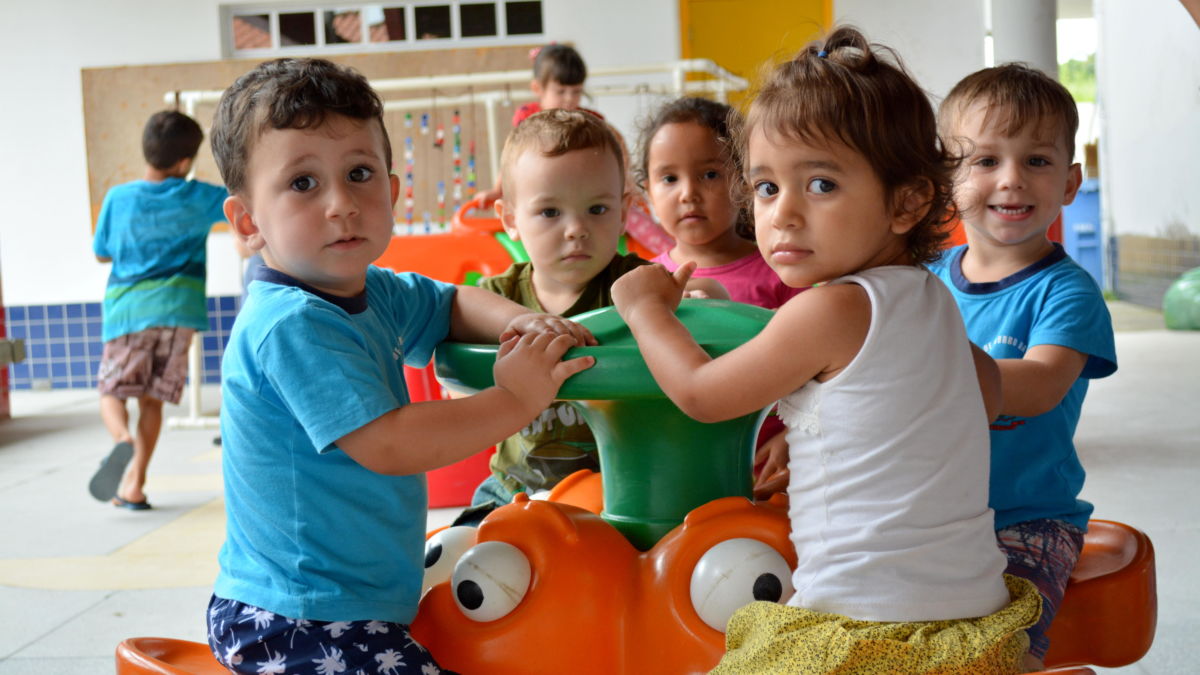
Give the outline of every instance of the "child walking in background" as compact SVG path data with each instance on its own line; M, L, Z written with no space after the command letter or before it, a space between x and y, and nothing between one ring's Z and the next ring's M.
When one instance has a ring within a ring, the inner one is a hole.
M793 288L811 288L785 303L755 338L718 358L708 357L673 314L694 263L682 264L674 276L659 266L633 270L617 282L612 293L658 384L683 411L701 421L729 420L777 401L787 427L791 537L799 559L787 605L756 601L734 613L726 630L727 651L714 673L818 673L854 666L860 672L1016 673L1028 643L1023 629L1036 621L1041 601L1031 583L1003 575L1005 559L996 546L988 500L988 421L999 403L995 363L969 343L951 294L921 265L935 256L945 236L953 161L939 144L933 111L922 89L881 49L850 28L841 28L776 68L753 102L744 127L736 136L752 198L758 248L783 281Z
M161 431L163 402L178 404L187 376L187 355L195 331L209 327L205 292L207 236L213 224L225 220L222 205L227 195L224 187L187 179L204 135L196 120L175 111L161 111L150 117L143 131L143 154L147 164L143 179L114 187L106 195L97 221L93 250L99 261L112 263L103 308L103 353L97 377L101 401L101 417L115 444L88 485L93 497L133 511L152 508L143 491L149 464ZM138 401L137 432L129 430L128 398Z
M1049 642L1046 635L1081 549L1092 505L1078 498L1085 476L1072 440L1090 380L1111 375L1117 367L1111 319L1099 288L1087 272L1068 257L1061 245L1048 240L1047 231L1064 206L1073 200L1082 180L1079 164L1072 163L1078 116L1075 102L1065 87L1040 71L1018 64L1008 64L973 73L955 86L941 105L940 120L944 142L964 156L954 194L968 244L948 251L932 269L954 294L971 340L985 348L1000 368L1003 397L1002 416L991 425L991 501L999 543L1009 559L1008 573L1031 580L1042 594L1043 608L1039 622L1030 629L1029 668L1040 671Z
M619 255L618 246L631 196L625 185L625 154L621 143L607 123L593 115L578 111L550 110L531 116L508 137L501 158L505 197L495 204L507 235L524 245L530 261L515 263L502 274L483 279L479 285L535 311L570 316L612 305L611 286L625 272L650 263L634 254ZM474 524L494 508L508 504L516 493L550 489L568 475L582 469L599 470L595 439L581 416L566 402L556 402L518 433L500 442L490 464L492 473L477 489L470 507L457 524ZM710 297L728 297L716 283L698 280L692 291Z
M340 673L386 671L438 675L435 659L409 636L422 582L427 501L424 471L452 463L516 432L550 403L564 379L590 365L590 358L559 361L569 346L595 341L585 328L556 317L535 313L482 289L448 285L411 273L397 274L371 266L392 239L392 209L399 192L379 98L360 74L320 59L281 59L264 63L237 80L222 96L213 125L213 151L230 192L224 210L237 236L265 260L234 325L222 366L223 475L226 505L226 538L207 618L210 647L222 665L236 672ZM410 404L400 365L425 366L440 341L492 342L502 340L494 368L495 386L465 398Z
M718 279L728 291L732 300L775 310L804 289L788 287L766 262L754 242L750 214L734 202L732 192L736 169L730 157L730 137L728 121L735 113L728 105L697 97L685 97L665 104L655 113L641 133L639 161L636 176L662 226L675 242L674 247L652 259L673 273L683 263L693 260L697 265L693 276Z
M586 64L577 50L567 45L553 43L530 51L533 58L533 76L530 82L530 88L537 100L518 107L512 118L512 127L517 127L526 119L539 112L554 109L574 110L580 109L587 72ZM502 176L496 176L494 188L480 193L479 202L482 207L490 207L502 194ZM598 117L602 117L597 111L583 109Z

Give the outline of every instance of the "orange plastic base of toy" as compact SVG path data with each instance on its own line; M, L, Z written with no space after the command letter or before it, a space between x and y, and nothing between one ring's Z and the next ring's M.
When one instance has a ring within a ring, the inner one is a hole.
M1047 666L1094 665L1105 667L1119 667L1135 662L1144 656L1152 644L1156 629L1157 615L1156 575L1154 549L1150 540L1143 532L1122 523L1102 520L1091 520L1085 538L1083 551L1068 584L1062 604L1048 632L1050 647L1045 660Z
M605 673L675 673L707 671L715 665L724 651L724 635L705 623L691 608L690 579L699 559L716 544L740 536L766 542L794 566L786 513L773 505L755 505L740 497L721 498L692 511L683 523L647 552L639 551L615 529L595 514L570 505L529 499L519 494L514 502L491 513L479 526L476 543L502 542L518 549L528 560L533 575L528 588L511 613L484 623L467 618L459 607L449 583L437 584L424 597L412 629L413 637L430 649L441 665L456 672L493 674L543 672Z
M446 583L434 587L423 599L411 632L446 667L465 673L573 672L578 673L679 673L711 669L724 650L723 635L700 621L690 606L688 579L699 557L715 543L731 537L752 537L771 542L780 551L790 550L786 518L779 502L753 505L741 498L720 499L697 509L650 551L639 553L617 531L594 514L574 506L520 499L490 515L478 529L477 542L502 541L515 546L528 557L534 572L528 591L512 613L490 622L475 622L463 616ZM1153 641L1157 611L1153 545L1143 532L1117 522L1091 521L1084 549L1050 633L1052 643L1045 675L1096 675L1092 669L1072 663L1117 667L1140 660ZM225 672L204 644L161 638L128 638L116 648L117 675L212 674ZM566 492L584 494L589 475L580 474Z
M116 670L117 675L220 675L228 672L214 657L208 645L189 641L166 638L141 637L126 639L117 646L115 654Z
M448 668L462 672L512 673L557 671L569 665L574 673L696 672L711 669L723 651L723 634L700 622L687 594L691 572L703 552L724 539L743 537L758 538L792 558L781 494L769 505L753 505L741 498L719 499L693 511L682 525L648 551L640 554L592 511L599 511L599 475L580 471L562 482L549 496L581 506L532 501L522 498L487 517L479 529L476 542L504 542L517 548L528 558L532 574L529 588L509 614L489 622L474 621L463 614L448 583L436 584L424 598L412 633ZM1132 527L1107 521L1092 521L1082 554L1051 632L1052 645L1045 672L1060 675L1095 675L1085 664L1116 667L1140 660L1153 641L1156 613L1153 549L1147 536ZM523 644L538 644L535 650L520 649Z

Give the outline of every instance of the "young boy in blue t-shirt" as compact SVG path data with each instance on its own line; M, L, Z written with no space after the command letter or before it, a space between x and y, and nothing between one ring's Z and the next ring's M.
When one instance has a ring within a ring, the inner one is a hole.
M564 379L591 365L591 357L560 361L568 347L595 341L582 326L554 316L538 314L482 289L449 285L410 273L398 274L371 266L390 242L399 181L390 171L391 153L379 97L359 73L320 59L281 59L261 64L231 85L219 102L212 133L213 153L230 192L224 211L238 238L265 258L232 331L223 362L221 420L227 532L208 615L209 642L220 663L236 672L261 672L268 667L291 673L366 672L439 673L433 657L411 638L407 629L417 610L423 572L427 501L424 471L455 462L518 431L551 403ZM494 368L496 385L466 398L410 403L400 366L426 364L440 341L493 342L502 340Z
M106 194L97 222L93 245L98 261L112 263L103 306L103 352L98 374L102 419L114 441L114 447L90 482L89 489L94 498L133 510L150 509L143 490L147 469L161 430L163 402L178 403L187 377L187 354L194 332L208 327L205 291L207 236L213 224L224 220L222 206L227 194L223 187L187 179L204 134L194 119L175 111L161 111L150 117L143 131L143 153L147 164L144 179L116 186ZM126 400L137 399L139 414L136 433L130 431Z
M1043 616L1031 630L1027 667L1040 671L1049 642L1045 634L1056 612L1080 550L1093 505L1078 498L1085 476L1072 441L1090 379L1110 376L1117 368L1111 320L1099 288L1088 274L1046 235L1064 205L1072 202L1081 182L1080 166L1072 161L1078 117L1075 103L1065 88L1039 71L1016 63L978 71L957 84L942 103L939 122L945 142L964 156L953 196L966 232L967 245L949 250L932 268L954 294L971 340L995 359L1001 371L1003 402L1000 418L991 424L992 455L989 505L994 509L998 541L1010 560L1007 573L1033 580L1043 597Z

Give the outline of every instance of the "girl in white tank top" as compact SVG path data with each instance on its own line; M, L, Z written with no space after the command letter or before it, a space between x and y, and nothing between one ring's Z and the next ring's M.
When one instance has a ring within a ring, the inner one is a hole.
M703 422L731 419L778 402L788 428L788 452L769 458L765 473L787 466L792 541L799 561L787 607L758 601L733 614L727 633L727 651L718 672L824 672L840 663L876 664L880 672L1019 672L1025 627L1037 619L1041 599L1028 583L1005 579L988 505L989 423L999 407L999 374L993 361L968 342L955 303L945 287L921 265L935 258L945 238L953 160L941 149L928 99L897 62L889 62L854 29L841 28L776 69L753 103L737 142L754 209L757 242L763 256L788 286L812 288L784 304L760 334L734 351L712 359L673 315L694 264L682 265L673 276L658 265L633 270L613 285L613 298L662 390L686 413Z

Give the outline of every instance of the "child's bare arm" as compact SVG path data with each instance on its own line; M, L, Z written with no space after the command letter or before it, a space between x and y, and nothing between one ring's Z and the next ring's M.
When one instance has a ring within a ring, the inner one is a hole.
M410 404L387 413L337 440L337 446L364 467L381 474L406 475L418 473L447 465L471 455L516 433L550 405L565 378L592 366L594 357L581 357L562 362L561 357L574 343L573 336L542 333L511 338L500 345L494 370L496 385L469 397Z
M993 421L1002 413L1002 397L1001 374L996 362L985 352L973 343L971 343L971 349L980 390L983 398L988 421Z
M1032 346L1021 359L1000 359L996 361L1000 369L1003 401L1001 412L1009 415L1031 417L1046 413L1059 404L1082 372L1088 355L1067 347L1046 344Z
M459 285L451 312L449 340L470 343L494 343L498 339L502 341L511 336L542 332L571 335L578 346L597 344L593 335L581 325L554 315L533 313L527 308L499 295L477 287Z
M785 304L759 334L738 348L715 359L708 356L674 314L688 276L695 266L689 262L672 275L659 265L638 268L621 277L613 287L613 296L617 309L628 324L657 383L682 411L703 423L726 420L761 409L792 392L811 379L831 376L851 361L863 342L870 320L870 306L864 290L854 285L831 286L820 292L808 291Z

